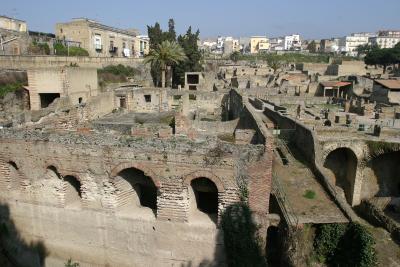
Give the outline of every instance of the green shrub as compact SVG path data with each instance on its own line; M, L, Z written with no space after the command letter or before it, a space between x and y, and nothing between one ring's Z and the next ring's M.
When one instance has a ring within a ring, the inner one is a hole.
M377 258L376 253L374 248L375 242L373 236L369 233L365 227L357 223L351 223L347 229L345 234L339 242L337 251L333 261L333 266L348 266L371 267L377 265Z
M32 43L28 48L29 52L33 54L40 55L49 55L50 53L50 48L48 44L46 43L42 43L32 42Z
M22 88L24 86L20 83L14 83L12 84L0 85L0 98L3 98L7 93L14 92Z
M60 43L56 43L56 45L55 43L53 47L55 51L56 56L57 55L67 55L67 48L63 45Z
M88 51L80 47L70 47L69 50L69 55L72 56L89 56L89 55Z
M63 265L66 267L78 267L81 265L77 262L73 262L71 258Z
M133 68L129 66L125 66L121 64L118 65L110 65L98 70L99 83L102 87L103 86L108 83L115 83L126 82L128 77L132 77L137 75L141 73L138 69Z
M224 235L225 250L227 255L228 266L235 267L241 267L252 266L250 267L266 266L266 262L261 252L259 241L260 240L256 233L258 229L256 225L253 221L251 211L246 203L238 203L227 207L221 217L221 223Z
M80 47L70 46L69 48L60 43L56 43L54 46L56 56L57 55L64 56L68 56L69 53L69 56L89 56L89 55L88 51Z
M306 190L306 191L303 196L304 197L308 199L314 199L316 195L316 193L312 190Z
M111 73L115 75L134 76L140 73L139 72L137 69L136 69L129 66L125 66L121 64L117 65L110 65L98 70L99 73Z
M346 225L342 224L323 224L318 227L316 232L316 236L314 242L315 251L318 259L322 262L329 262L332 260L341 237L344 235L346 229Z
M320 262L325 262L328 266L359 267L373 267L377 265L377 258L374 246L375 242L372 236L365 227L357 223L351 223L347 225L341 224L326 224L318 226L314 243L315 252L317 257Z

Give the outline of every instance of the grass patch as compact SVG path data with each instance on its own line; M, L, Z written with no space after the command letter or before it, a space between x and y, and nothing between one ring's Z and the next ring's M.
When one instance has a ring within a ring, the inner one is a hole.
M306 190L303 196L304 197L308 199L315 199L316 195L316 193L312 190Z
M132 77L140 75L140 70L133 68L129 66L125 66L121 64L117 65L110 65L98 70L98 78L100 87L103 87L108 84L117 83L123 83L128 81L128 77Z
M231 143L235 143L235 138L233 134L220 134L222 135L218 135L218 138L223 141Z
M23 86L22 83L14 83L12 84L0 85L0 98L3 98L7 93L14 92L20 89L22 89Z

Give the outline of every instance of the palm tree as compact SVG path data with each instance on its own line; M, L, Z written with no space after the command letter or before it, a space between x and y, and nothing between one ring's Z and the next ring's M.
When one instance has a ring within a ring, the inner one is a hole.
M157 67L161 70L161 74L162 86L164 89L165 85L165 74L167 67L178 63L187 59L183 49L180 45L175 42L165 41L159 44L156 48L151 50L149 54L145 58L145 63L149 63L153 66Z

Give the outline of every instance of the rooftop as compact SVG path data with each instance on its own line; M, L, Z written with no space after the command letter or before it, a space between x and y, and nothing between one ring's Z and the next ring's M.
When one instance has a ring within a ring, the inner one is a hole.
M86 18L73 18L71 22L61 23L59 24L67 24L72 22L78 22L82 21L88 23L88 26L91 27L100 29L105 30L116 32L134 37L136 37L139 33L139 31L135 29L128 29L130 30L116 28L114 27L105 25L98 22L94 20Z
M381 85L389 89L394 90L400 90L400 80L396 80L392 79L390 80L386 80L380 79L382 80L376 80L374 81Z
M9 16L0 15L0 18L3 18L16 21L24 22L25 24L26 21L14 18L8 17Z
M342 87L347 86L353 84L349 82L333 81L327 81L325 82L321 82L321 85L324 87Z

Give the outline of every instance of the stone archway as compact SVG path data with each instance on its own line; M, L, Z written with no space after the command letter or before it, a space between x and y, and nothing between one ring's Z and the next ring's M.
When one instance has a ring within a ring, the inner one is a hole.
M141 214L146 216L157 213L157 201L158 193L157 180L153 177L149 176L143 171L137 168L130 167L121 170L111 179L116 189L117 201L117 212L127 215Z
M211 222L217 223L218 217L218 209L219 199L218 195L219 191L215 183L211 180L205 177L199 177L191 180L190 185L188 189L189 207L189 223L194 221L199 222L213 221Z
M123 162L118 165L111 170L110 176L113 177L117 176L120 172L126 169L132 168L137 169L143 172L147 177L151 179L154 184L157 188L161 188L161 181L159 178L152 170L141 163L129 162Z
M0 190L6 192L11 192L9 191L15 192L21 189L21 181L19 172L19 168L15 162L16 161L10 161L6 162L1 162L0 165Z
M188 222L209 223L217 223L220 210L220 202L221 194L226 190L220 178L213 174L211 171L199 170L190 173L183 177L183 184L187 187L188 197Z
M63 182L64 206L67 207L73 208L77 208L81 207L82 203L82 197L81 184L80 179L73 175L67 175L62 177Z
M211 172L209 171L201 170L197 170L199 171L195 171L188 174L183 177L183 181L186 186L190 186L192 180L200 177L204 177L210 180L214 183L217 188L219 193L221 193L225 191L225 188L220 178Z
M328 153L324 161L324 167L328 170L330 182L343 190L345 197L349 204L355 205L357 201L356 198L359 198L359 195L354 192L359 190L355 187L356 183L358 188L360 183L356 181L357 177L359 180L359 175L357 173L358 159L355 153L349 148L343 147L339 147Z
M389 197L400 198L400 151L394 151L372 156L366 164L364 171L364 177L362 189L362 199L369 199L373 197Z

